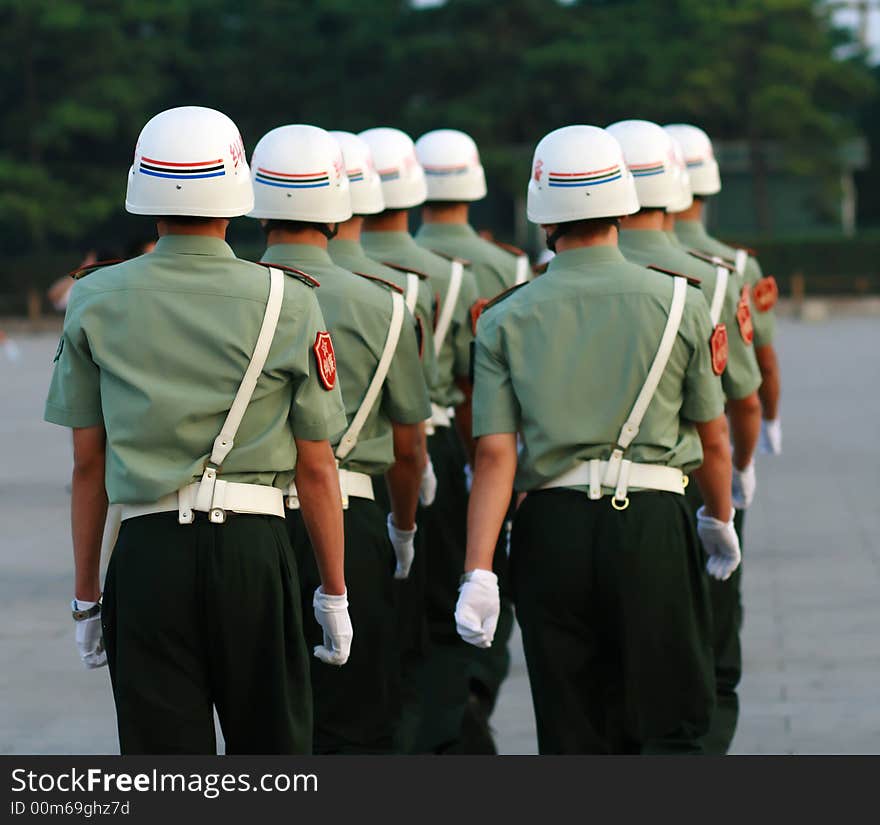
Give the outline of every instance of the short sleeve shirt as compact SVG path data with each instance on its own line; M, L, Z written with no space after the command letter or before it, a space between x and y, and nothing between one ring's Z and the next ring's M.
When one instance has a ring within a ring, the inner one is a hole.
M264 267L237 259L228 244L216 238L176 235L162 237L153 252L115 266L100 269L77 281L72 291L45 409L46 421L75 428L104 425L107 436L106 486L110 503L151 502L201 477L206 462L245 373L262 324L269 288L269 273ZM318 377L313 347L318 333L326 328L313 288L286 276L281 314L267 360L220 477L228 481L287 487L296 463L295 439L326 440L346 427L339 387L325 389Z
M672 298L673 280L627 262L615 246L593 246L564 251L552 259L546 273L484 311L479 324L475 348L473 415L473 435L518 432L523 440L515 484L518 490L531 490L557 477L580 460L608 458L646 378L664 330ZM711 421L723 412L723 397L718 377L712 372L708 348L711 325L706 304L698 288L689 288L681 326L668 364L627 457L635 461L677 467L686 472L702 463L702 450L693 422Z

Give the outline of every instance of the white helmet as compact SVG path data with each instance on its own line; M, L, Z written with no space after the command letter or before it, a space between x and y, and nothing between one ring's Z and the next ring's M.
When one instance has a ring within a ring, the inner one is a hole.
M679 196L668 208L668 212L677 213L689 209L693 202L693 198L690 185L690 179L686 164L683 150L680 143L665 126L664 128L672 141L673 151L678 171Z
M620 142L626 163L633 176L640 206L644 208L659 208L666 209L680 197L680 174L674 155L671 137L658 124L643 120L625 120L613 124L606 129Z
M706 196L718 193L721 188L720 174L714 155L711 141L705 132L696 126L685 124L671 124L665 127L672 136L678 140L682 147L689 176L693 195Z
M336 139L342 150L350 187L352 211L355 215L365 215L381 213L385 208L380 179L374 165L369 145L355 134L343 131L331 131L329 134Z
M458 130L440 129L423 134L415 143L417 157L423 168L426 177L429 201L473 202L484 198L487 192L484 172L476 145L470 136Z
M632 175L626 167L620 145L608 131L594 126L574 125L558 129L545 136L536 147L528 189L527 212L529 220L538 224L549 224L595 218L613 218L638 212L639 204Z
M185 106L164 111L153 117L142 129L135 150L133 162L129 172L125 206L128 212L141 215L228 218L244 215L252 209L254 201L253 187L242 141L237 127L230 118L216 110L194 106Z
M405 209L420 205L427 199L427 189L424 172L416 157L414 146L410 137L400 130L386 127L377 127L361 132L359 136L369 145L375 166L379 175L386 209Z
M340 144L327 132L316 126L297 124L279 127L265 134L255 148L251 159L254 172L255 206L249 217L316 223L332 223L346 221L352 216L350 189Z

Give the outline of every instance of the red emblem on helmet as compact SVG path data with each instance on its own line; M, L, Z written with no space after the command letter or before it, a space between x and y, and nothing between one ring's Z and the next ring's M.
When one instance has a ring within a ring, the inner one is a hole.
M736 315L740 333L746 344L751 344L753 340L754 334L750 305L750 291L748 285L744 285L741 292L737 308Z
M752 297L754 305L757 311L762 312L766 312L773 308L777 302L778 298L778 286L773 276L767 276L757 281L752 291Z
M485 307L489 302L489 300L485 298L480 298L471 305L470 312L470 316L473 335L476 335L477 323L481 314Z
M543 166L543 162L540 158L535 162L534 171L534 178L536 182L540 182L540 179L542 175Z
M335 355L330 335L327 331L318 332L313 349L317 364L318 376L325 390L332 390L336 383L337 367Z
M720 376L724 371L726 367L728 358L728 337L726 327L722 322L716 326L710 339L711 358L713 371L715 374Z

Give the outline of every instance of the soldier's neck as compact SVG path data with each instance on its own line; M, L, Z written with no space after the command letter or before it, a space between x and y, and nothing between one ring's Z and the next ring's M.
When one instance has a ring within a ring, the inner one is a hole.
M225 241L229 220L225 218L194 218L181 221L163 219L157 220L157 230L159 237L170 235L180 235L214 237Z
M638 212L621 218L621 228L627 230L646 230L661 231L663 228L664 212L660 209L643 209Z
M610 226L607 230L588 234L580 234L564 235L556 240L556 252L559 253L575 249L596 246L611 246L616 248L618 245L618 229L614 226Z
M452 202L448 203L434 203L429 205L425 205L422 210L423 223L452 224L467 224L469 216L469 204L465 202Z
M665 211L663 222L663 232L673 232L674 230L676 218L675 215Z
M360 241L364 220L364 216L355 215L349 220L339 224L336 238L343 240L348 240L358 242Z
M306 227L297 230L279 229L271 229L267 235L267 247L282 244L300 244L311 245L326 249L328 244L328 239L323 233L316 229L310 227Z
M409 228L408 219L409 215L408 210L402 209L391 209L376 215L365 216L363 226L363 231L374 232L408 232Z
M695 197L692 204L688 209L678 213L674 216L676 220L691 221L702 221L704 205L703 201Z

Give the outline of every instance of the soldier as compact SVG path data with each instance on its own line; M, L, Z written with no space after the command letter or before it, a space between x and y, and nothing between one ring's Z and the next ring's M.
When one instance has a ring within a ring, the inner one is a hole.
M415 143L416 154L425 172L427 187L427 201L422 208L422 224L415 237L421 246L444 255L467 259L477 285L478 298L469 310L474 329L483 306L501 292L528 279L530 272L529 256L515 247L483 239L468 223L470 204L484 198L487 192L484 172L476 145L469 136L457 130L441 129L424 134ZM506 571L510 518L499 539L501 546L495 556L495 571L499 576L502 594L502 611L495 643L489 651L470 648L464 652L471 661L470 693L462 747L465 752L496 752L488 724L501 684L507 673L510 661L507 644L513 625L513 608L509 598ZM470 438L469 402L456 409L456 420L461 437L466 438L469 461L473 459L473 444ZM452 651L460 650L460 644L452 644ZM462 558L458 556L456 569L460 569ZM465 470L470 476L470 463Z
M408 317L402 289L377 277L343 270L332 262L326 248L338 225L352 216L351 198L341 148L329 133L310 125L290 125L274 129L260 140L253 154L256 201L252 216L261 220L267 237L266 264L304 270L322 283L317 297L336 347L339 377L349 427L332 438L339 471L345 527L345 570L351 593L352 614L360 639L344 669L313 664L311 675L315 709L315 751L319 753L386 753L391 751L395 712L396 632L391 577L406 578L413 560L417 497L425 462L424 421L431 409L422 373L414 324ZM320 572L310 562L309 541L295 486L288 495L288 525L293 546L302 562L304 601ZM375 503L371 476L385 473L392 505L388 520Z
M720 176L710 140L704 131L695 126L684 124L673 124L665 127L682 145L690 177L693 202L690 208L676 214L675 231L685 245L711 255L722 257L735 264L741 287L747 288L744 294L750 302L754 336L754 347L762 378L759 394L763 413L760 443L761 451L768 454L779 455L782 448L782 427L779 412L780 380L778 360L773 343L775 332L775 306L778 296L778 289L773 276L764 276L753 251L721 243L706 232L703 221L706 199L721 190Z
M408 209L423 204L427 195L426 180L409 137L395 128L375 128L360 134L370 147L382 184L386 211L365 218L362 246L371 258L425 274L434 299L433 328L438 374L431 396L433 412L427 446L437 479L436 499L431 507L421 509L418 520L426 545L425 597L430 645L413 684L419 700L419 723L412 716L409 724L418 728L417 733L402 731L402 747L415 751L449 752L459 748L469 693L468 668L450 665L450 661L466 661L467 654L456 634L454 616L457 582L464 556L467 501L464 467L468 459L454 427L455 409L465 402L469 382L470 346L473 339L470 309L478 298L474 279L461 260L441 256L418 245L408 231Z
M122 753L215 753L214 706L230 753L308 753L311 745L311 705L296 561L284 527L283 490L295 473L321 576L313 601L325 641L314 649L317 658L340 666L347 660L352 634L347 612L339 483L328 437L346 425L339 388L328 378L332 349L310 279L238 260L223 240L230 218L248 213L254 204L251 177L238 129L224 114L200 107L180 107L156 115L141 131L129 175L126 208L130 213L156 216L159 240L153 253L90 273L73 287L45 411L46 420L73 428L75 459L71 508L76 579L73 608L78 648L88 668L110 663ZM122 525L108 569L102 609L98 570L102 530L108 502L121 504Z
M548 246L557 252L544 275L488 305L479 322L474 358L474 433L478 440L474 482L470 498L467 558L456 614L459 633L472 644L486 647L492 643L500 604L491 558L516 476L516 489L528 493L515 515L511 549L511 580L531 682L541 753L700 752L714 701L707 598L699 543L684 499L685 473L693 472L707 502L699 513L698 531L708 552L708 572L723 580L735 570L740 559L730 500L731 465L720 383L711 366L709 313L701 293L680 276L665 277L625 261L617 246L617 218L638 211L635 187L616 140L604 129L571 125L548 134L536 147L528 191L528 217L546 231ZM523 445L517 457L517 433Z
M622 145L626 162L634 177L641 211L623 219L619 247L628 260L644 265L655 264L697 278L707 303L713 327L711 345L713 368L721 377L733 443L733 505L739 511L749 507L755 492L754 454L760 431L761 409L757 394L761 378L752 345L748 308L742 309L736 275L723 261L714 265L698 252L687 253L672 243L662 229L665 210L681 205L683 198L684 172L677 163L671 136L657 124L634 120L618 122L607 128ZM739 709L736 689L740 675L738 612L741 567L726 581L709 580L713 625L713 647L715 652L716 706L710 731L704 744L707 753L727 753L735 728ZM703 504L697 484L687 488L687 497L694 514Z

